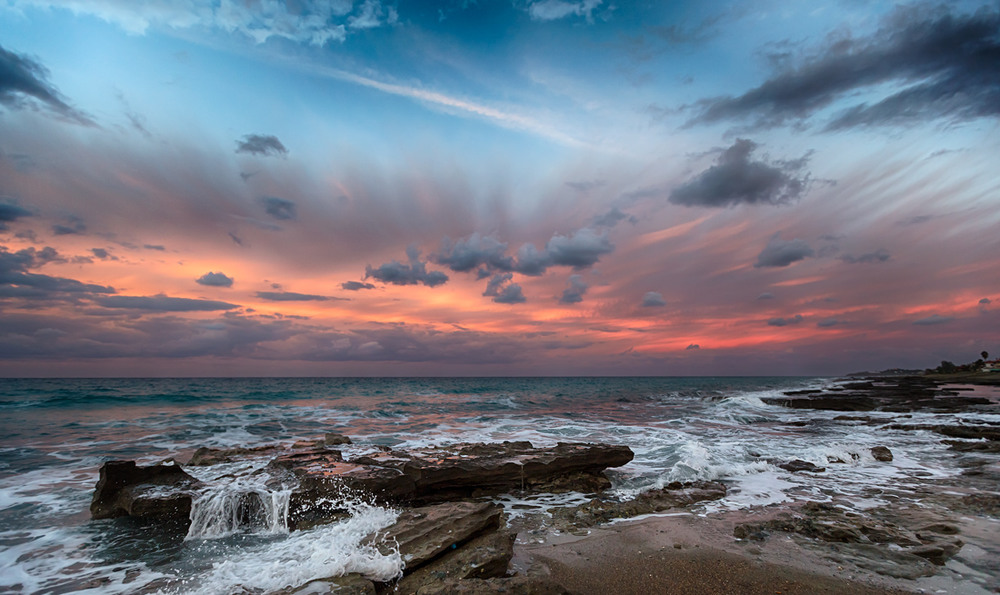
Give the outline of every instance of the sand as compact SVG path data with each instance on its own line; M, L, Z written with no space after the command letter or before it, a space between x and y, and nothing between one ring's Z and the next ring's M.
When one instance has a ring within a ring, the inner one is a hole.
M872 595L913 593L897 581L872 573L859 572L859 568L840 565L800 546L789 537L777 536L763 543L734 540L730 529L737 519L733 517L704 518L691 515L650 517L591 529L587 535L561 535L549 532L521 538L515 548L514 567L526 572L545 574L572 593L605 595L652 594L864 594Z

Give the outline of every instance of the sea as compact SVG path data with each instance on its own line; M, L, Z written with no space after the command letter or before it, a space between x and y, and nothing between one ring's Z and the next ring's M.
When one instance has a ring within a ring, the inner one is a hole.
M636 454L631 464L608 471L615 496L624 499L674 481L721 480L729 487L725 499L694 506L691 514L710 515L811 501L835 501L860 513L887 504L887 493L917 496L931 482L961 486L962 458L931 432L890 430L870 424L834 422L832 412L782 408L761 401L787 391L827 387L842 381L826 378L751 377L575 378L312 378L164 379L0 379L0 593L264 593L301 585L318 578L356 572L385 581L399 574L402 564L398 553L374 548L364 536L395 521L399 511L362 501L347 503L352 516L334 524L289 533L286 524L289 489L268 488L262 460L186 469L210 486L195 502L188 531L172 532L131 519L91 520L88 509L101 465L107 460L132 459L144 465L171 459L183 464L198 447L249 447L314 439L333 431L353 438L346 455L386 446L401 449L466 442L531 441L536 447L568 442L627 444ZM257 490L268 505L267 521L249 529L232 522L231 490ZM971 588L988 582L990 569L960 556L940 571ZM586 495L564 494L529 502L513 497L498 497L514 519L525 510L579 504ZM914 424L1000 422L999 415L915 412L906 421ZM775 463L797 458L828 468L823 474L787 473ZM1000 559L1000 538L975 547L975 559ZM870 447L887 445L895 456L891 464L873 460ZM976 387L976 392L1000 400L998 388ZM865 415L890 419L900 414L872 412ZM848 463L828 466L831 457Z

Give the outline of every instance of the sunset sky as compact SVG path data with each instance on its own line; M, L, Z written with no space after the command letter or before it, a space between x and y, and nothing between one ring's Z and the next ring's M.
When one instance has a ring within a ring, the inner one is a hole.
M1000 9L995 1L897 4L850 0L721 2L272 0L0 0L0 376L487 375L820 375L975 360L982 349L1000 355Z

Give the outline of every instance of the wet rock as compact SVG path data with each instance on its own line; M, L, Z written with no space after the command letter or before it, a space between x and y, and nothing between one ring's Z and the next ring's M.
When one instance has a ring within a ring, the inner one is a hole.
M778 531L797 534L827 542L850 543L866 543L895 544L902 547L918 546L922 543L907 530L890 523L884 523L852 513L848 513L828 503L809 502L804 505L796 515L787 515L766 521L745 523L738 525L734 528L734 536L741 539L758 539L761 535L766 536L771 532Z
M404 573L409 573L451 549L455 549L479 535L499 529L503 508L491 503L452 502L405 510L393 525L373 534L368 539L371 543L390 544L398 544L398 551L405 565Z
M359 574L350 574L343 576L315 580L296 588L279 591L274 595L376 595L376 588L374 583Z
M1000 494L979 493L968 495L962 498L962 504L964 508L970 511L978 513L992 515L990 516L1000 517Z
M875 460L885 462L890 462L893 460L893 456L891 452L887 447L883 446L876 446L871 449L871 453Z
M597 491L610 485L602 473L607 468L620 466L632 461L633 454L629 447L597 444L560 443L550 448L535 448L528 442L505 442L493 444L465 444L401 452L397 451L381 452L353 459L352 463L396 469L412 479L415 485L413 499L417 504L494 494L512 490L551 491Z
M99 477L90 507L92 518L99 519L123 516L146 517L167 517L185 519L190 515L194 490L202 486L201 482L185 472L179 465L172 461L150 466L137 466L135 461L107 461L100 469Z
M508 577L485 579L447 580L437 584L426 585L417 590L417 595L549 595L569 595L569 591L547 577L531 577L520 575Z
M661 489L648 491L638 495L635 499L623 502L599 499L571 508L555 508L550 511L557 526L565 530L584 528L608 522L617 518L627 518L674 508L689 506L697 502L720 499L726 495L726 487L723 483L708 481L696 482L673 482Z
M241 447L222 449L218 449L203 447L196 450L187 464L189 466L206 466L224 463L228 463L256 456L263 456L276 454L283 451L284 447L280 445L268 445L256 447L246 448Z
M513 555L514 534L504 531L499 531L476 537L454 550L447 551L440 557L418 568L405 576L394 586L393 593L402 595L419 592L422 587L438 584L442 582L466 579L485 579L504 576L507 572L508 565Z
M776 466L780 468L793 473L802 471L815 473L824 472L826 469L809 462L802 460L797 459L778 464Z
M953 556L959 551L964 544L961 540L955 539L948 541L942 541L934 542L911 548L906 552L920 557L926 559L936 565L943 565Z
M766 403L793 408L838 411L880 411L903 412L926 410L946 412L963 411L970 407L991 404L990 400L984 397L958 396L956 391L941 388L934 380L918 377L901 377L897 378L879 378L872 381L849 383L820 393L806 394L787 394L783 397L763 398Z
M324 442L326 446L345 444L352 444L352 440L347 436L338 433L331 432L324 434Z

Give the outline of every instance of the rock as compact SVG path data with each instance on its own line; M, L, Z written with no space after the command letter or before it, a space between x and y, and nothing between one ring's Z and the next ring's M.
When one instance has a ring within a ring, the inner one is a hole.
M333 445L348 444L352 444L352 440L347 436L336 433L330 432L325 434L324 439L324 443L329 446Z
M417 595L565 595L569 595L569 591L547 577L532 577L519 575L508 577L484 579L447 580L440 583L423 586L417 591Z
M140 467L133 461L114 460L106 462L100 469L94 495L90 507L92 518L99 519L123 516L148 517L169 517L186 520L191 512L193 492L204 484L188 474L173 460L155 465Z
M441 583L443 580L484 579L504 576L507 572L508 565L513 555L513 546L515 534L504 531L498 531L476 537L454 550L447 551L440 557L418 568L395 584L393 592L399 594L417 593L422 587Z
M198 448L187 463L188 466L206 466L224 463L228 463L254 456L259 456L272 455L281 452L284 448L280 445L267 445L263 446L246 448L241 447L224 449L216 449L205 447Z
M424 503L495 494L511 490L559 491L604 489L610 485L602 473L604 469L623 465L631 461L634 455L628 447L597 444L560 443L550 448L535 448L528 442L505 442L497 444L464 444L402 452L397 451L381 452L353 459L353 463L397 469L413 480L415 485L414 502Z
M376 595L375 583L358 574L350 574L343 576L315 580L296 588L279 591L273 595L328 595L332 594L341 595Z
M953 556L959 551L964 544L961 540L956 539L951 541L939 541L911 548L906 552L920 557L926 559L936 565L943 565Z
M589 527L618 518L625 518L662 511L670 508L688 506L698 502L723 498L726 493L726 486L720 482L700 481L683 483L674 482L660 489L642 493L632 500L623 502L597 499L573 508L555 508L550 511L556 524L566 530Z
M889 462L893 460L893 456L891 452L887 447L883 446L876 446L871 449L871 453L874 458L878 461Z
M366 538L373 543L380 543L384 546L389 543L398 544L399 553L405 565L404 573L409 574L419 567L451 549L456 548L480 534L499 529L503 507L491 503L451 502L412 509L403 511L396 523Z
M787 471L794 473L803 471L817 473L826 471L824 467L819 467L812 463L802 460L797 459L786 462L777 464L776 466Z
M962 396L951 390L942 389L934 380L918 377L895 377L891 378L879 378L874 381L849 383L818 393L807 394L794 391L782 397L763 398L764 402L785 407L837 411L886 411L901 412L925 410L961 412L972 406L992 404L986 397Z

